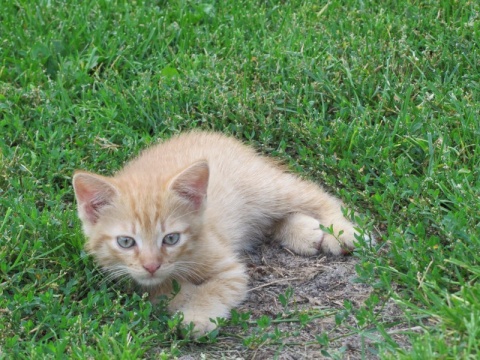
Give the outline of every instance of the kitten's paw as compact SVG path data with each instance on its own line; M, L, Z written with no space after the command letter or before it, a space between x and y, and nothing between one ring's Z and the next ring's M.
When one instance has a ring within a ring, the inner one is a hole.
M193 323L194 327L192 335L194 338L198 338L209 333L217 327L210 319L204 316L194 312L184 311L183 314L183 320L184 324L188 324Z
M353 251L354 247L354 242L355 238L353 236L353 240L350 236L336 236L329 234L325 234L324 238L318 250L324 253L336 255L345 255L349 254Z
M337 232L333 226L334 232L335 233L331 234L326 233L319 249L320 250L325 253L329 253L335 255L347 255L351 253L355 249L355 245L357 241L358 233L354 229L352 224L348 223L344 224L343 225L342 229L346 229ZM376 244L374 237L365 234L363 237L366 243L372 245Z
M325 234L320 228L320 223L315 219L309 216L297 213L291 215L283 221L278 230L276 235L279 239L282 245L298 254L307 256L312 255L316 255L320 250Z
M335 225L329 227L333 230L332 233L322 231L319 221L309 216L299 213L293 213L280 222L274 232L274 238L278 240L282 245L296 253L302 255L315 255L321 252L336 255L345 255L350 253L354 250L357 236L353 224L342 217L338 217L330 221ZM364 236L367 243L375 244L373 237Z

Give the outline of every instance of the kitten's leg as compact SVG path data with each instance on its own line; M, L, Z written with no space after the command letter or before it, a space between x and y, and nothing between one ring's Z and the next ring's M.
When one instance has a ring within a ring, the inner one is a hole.
M349 253L354 249L355 235L354 225L344 217L341 207L341 201L326 192L316 184L295 178L288 174L288 187L282 187L280 205L285 214L277 224L274 230L274 238L295 252L304 255L313 255L320 251L336 255ZM333 227L333 235L320 230L320 224L328 228Z
M203 335L214 329L217 326L209 320L219 317L229 317L231 309L240 304L244 299L247 293L248 279L244 265L233 259L228 259L217 265L215 274L199 286L188 282L181 283L181 291L171 301L168 309L172 312L181 311L184 316L184 323L188 324L192 321L195 326L194 331L194 336L198 337Z

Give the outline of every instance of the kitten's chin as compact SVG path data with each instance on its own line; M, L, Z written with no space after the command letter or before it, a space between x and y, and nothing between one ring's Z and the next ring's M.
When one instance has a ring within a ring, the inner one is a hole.
M152 287L157 286L163 283L166 279L166 277L134 277L133 279L140 285L146 287Z
M158 279L152 278L154 279L144 279L140 280L136 279L135 280L138 284L144 287L153 287L158 286L164 282L164 279Z

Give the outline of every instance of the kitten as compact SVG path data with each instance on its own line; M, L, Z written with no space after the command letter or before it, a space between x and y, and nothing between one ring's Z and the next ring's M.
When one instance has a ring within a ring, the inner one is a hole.
M274 161L259 155L251 148L232 138L217 133L191 132L176 137L146 150L111 178L77 170L72 179L80 216L87 239L86 248L96 259L101 266L116 276L128 275L155 295L171 293L173 278L182 286L179 294L170 301L169 311L183 311L185 323L194 322L197 337L215 328L209 318L224 317L245 298L248 282L245 266L239 260L239 252L250 247L254 241L268 236L300 255L314 255L318 253L345 254L354 248L355 235L354 226L342 214L340 201L328 194L318 186L287 172ZM336 237L321 231L320 224L333 227Z

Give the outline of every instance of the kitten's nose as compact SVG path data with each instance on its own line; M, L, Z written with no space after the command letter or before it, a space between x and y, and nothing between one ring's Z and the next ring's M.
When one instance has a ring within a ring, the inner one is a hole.
M161 266L161 263L149 263L142 266L149 272L149 273L153 275Z

